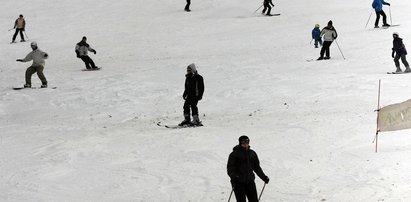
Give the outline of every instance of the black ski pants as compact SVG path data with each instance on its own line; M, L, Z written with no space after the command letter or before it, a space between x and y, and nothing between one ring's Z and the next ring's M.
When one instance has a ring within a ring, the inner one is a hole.
M409 67L409 65L406 59L406 54L401 54L403 55L396 54L395 58L394 59L395 65L398 69L400 66L399 60L400 58L405 67Z
M248 202L257 202L258 200L256 186L254 181L252 182L244 183L240 183L232 184L233 188L234 186L234 191L237 202L246 202L246 197L248 200Z
M187 115L189 118L190 114L190 109L191 107L192 114L193 116L197 115L198 117L198 109L197 107L198 101L197 99L192 97L189 97L185 100L183 108L184 110L184 114L185 118Z
M191 4L191 0L186 0L187 4L186 3L185 9L186 11L191 9L189 8Z
M21 40L25 40L24 37L23 33L24 29L22 29L16 28L15 34L13 36L12 41L15 41L16 38L18 33L20 32L20 34Z
M384 11L382 10L377 12L376 10L376 17L375 26L378 26L380 17L381 15L383 18L383 25L386 25L387 23L387 17Z
M96 68L96 67L93 61L89 56L85 55L81 56L80 57L85 64L86 65L86 69ZM90 66L91 64L91 68Z
M264 14L267 10L267 15L269 15L271 11L271 7L268 1L264 1L264 5L263 3L264 7L264 8L262 12Z
M332 43L332 41L325 41L324 40L323 45L321 49L320 56L323 57L324 57L324 52L326 55L326 57L330 57L330 47Z

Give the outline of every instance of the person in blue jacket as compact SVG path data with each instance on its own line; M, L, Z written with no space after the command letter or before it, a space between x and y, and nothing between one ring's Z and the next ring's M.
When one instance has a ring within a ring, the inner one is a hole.
M391 5L383 0L374 0L372 4L372 6L375 10L376 14L375 28L379 28L379 25L378 27L380 16L384 17L383 18L383 26L386 27L390 26L391 25L387 24L387 19L386 15L382 9L383 5L387 5L389 6Z
M318 42L322 47L322 40L320 34L321 34L320 25L318 24L316 24L314 29L312 31L312 39L316 40L315 41L314 46L315 44L315 48L318 48Z

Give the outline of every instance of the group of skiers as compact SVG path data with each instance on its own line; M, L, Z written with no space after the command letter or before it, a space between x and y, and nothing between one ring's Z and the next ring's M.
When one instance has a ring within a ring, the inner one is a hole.
M17 59L16 61L21 62L26 62L33 61L32 65L26 69L25 77L25 81L24 88L32 88L31 82L31 78L34 73L38 73L37 74L42 83L41 88L47 88L47 80L43 72L45 67L45 61L48 57L48 54L40 50L38 46L37 42L33 41L30 45L32 50L25 58L21 59ZM89 51L96 54L96 50L90 47L90 45L86 43L87 39L86 36L83 36L82 40L76 44L75 50L77 57L81 59L85 64L87 70L94 70L99 69L88 55ZM15 40L18 33L20 32L21 42L25 42L23 32L25 31L26 21L21 13L17 19L16 19L14 27L16 30L11 43L15 43Z

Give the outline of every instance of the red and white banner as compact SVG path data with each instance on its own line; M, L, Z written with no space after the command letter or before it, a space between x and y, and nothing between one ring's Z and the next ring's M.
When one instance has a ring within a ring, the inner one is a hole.
M411 128L411 99L404 102L396 104L389 105L384 107L379 110L378 125L379 131L383 132L386 131L391 131L407 129Z

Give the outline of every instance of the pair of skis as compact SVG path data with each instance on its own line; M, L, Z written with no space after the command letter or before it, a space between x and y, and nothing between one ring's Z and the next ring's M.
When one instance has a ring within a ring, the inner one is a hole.
M198 124L193 124L177 125L167 125L163 124L160 122L157 123L158 126L167 128L171 129L175 129L190 128L202 127L203 125L202 123Z

